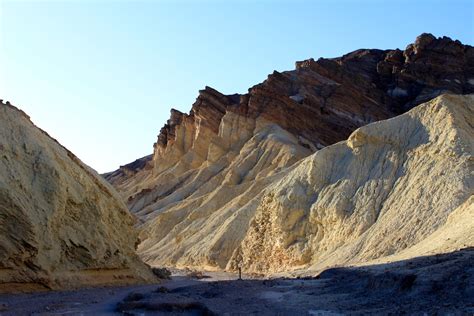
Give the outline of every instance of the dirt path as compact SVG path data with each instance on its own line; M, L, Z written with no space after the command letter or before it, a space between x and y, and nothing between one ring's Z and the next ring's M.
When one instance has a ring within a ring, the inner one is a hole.
M189 277L183 271L176 271L171 279L160 284L107 288L98 288L69 291L0 295L0 315L119 315L125 313L129 315L296 315L378 315L382 314L437 315L474 315L474 248L467 248L451 253L422 257L391 263L361 267L350 267L329 269L320 274L317 278L297 279L277 279L265 280L253 279L237 280L236 275L220 272L216 273L206 272L207 278L197 279Z
M6 294L0 295L0 315L99 315L122 315L116 311L117 304L123 300L129 293L146 293L154 291L160 287L165 287L170 291L183 287L187 287L203 283L236 279L234 274L223 272L205 272L206 278L201 279L197 279L186 276L186 272L175 270L171 280L164 280L159 284L116 287L91 288L69 291L58 291L23 294Z

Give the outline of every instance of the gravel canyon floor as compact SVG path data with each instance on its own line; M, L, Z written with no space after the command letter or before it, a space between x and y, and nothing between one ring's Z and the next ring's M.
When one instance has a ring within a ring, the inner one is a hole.
M57 292L47 292L28 294L12 294L0 296L0 315L143 315L241 315L245 314L266 315L356 315L379 314L440 315L472 315L474 311L474 248L467 248L454 252L422 257L389 263L355 267L334 268L324 271L314 278L293 278L251 279L244 276L244 280L237 280L236 274L216 273L208 272L204 274L210 277L198 280L179 274L173 275L172 279L155 285L99 288Z

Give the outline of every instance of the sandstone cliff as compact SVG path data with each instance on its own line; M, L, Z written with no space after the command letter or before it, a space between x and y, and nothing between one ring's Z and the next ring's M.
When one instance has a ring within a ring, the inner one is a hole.
M0 108L0 291L8 291L65 288L89 285L122 284L153 281L154 277L148 268L140 261L135 252L135 248L138 242L137 234L133 228L134 220L113 188L96 173L43 131L33 125L26 114L11 105L1 102Z
M369 123L392 117L404 112L445 92L460 94L474 92L474 48L448 38L436 38L429 34L423 34L404 50L362 49L335 59L308 60L296 63L296 70L272 73L264 82L253 87L244 95L224 95L209 87L201 91L188 115L172 109L171 117L162 129L154 146L154 153L105 176L118 190L126 201L131 211L140 217L143 243L138 247L142 257L150 263L180 266L195 266L218 269L234 268L239 253L245 254L246 241L260 215L263 223L268 220L261 213L261 201L275 184L285 180L300 160L323 148L348 138L354 130ZM307 265L311 262L313 249L301 245L296 236L294 247L302 255L285 266ZM279 271L270 265L270 257L267 265L247 265L246 269L253 271ZM303 211L299 210L288 218L280 218L291 226Z

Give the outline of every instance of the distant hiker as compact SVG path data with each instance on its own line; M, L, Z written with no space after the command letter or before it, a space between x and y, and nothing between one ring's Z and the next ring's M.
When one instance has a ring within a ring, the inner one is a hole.
M242 269L242 261L239 261L238 266L238 280L242 280L242 273L241 275Z

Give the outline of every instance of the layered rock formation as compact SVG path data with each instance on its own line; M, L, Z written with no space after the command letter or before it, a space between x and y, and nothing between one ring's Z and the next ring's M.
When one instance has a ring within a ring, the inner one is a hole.
M293 166L243 185L230 184L218 176L205 184L205 188L197 187L192 197L178 202L146 223L143 234L146 238L139 248L142 257L152 264L159 264L233 270L241 263L245 272L262 273L286 272L298 269L319 270L329 266L345 264L355 264L389 256L394 258L436 253L474 246L473 194L474 190L473 166L474 140L474 96L445 95L391 120L374 123L356 130L347 141L326 147ZM226 174L239 169L239 165L232 164ZM251 153L245 150L240 152L245 157ZM281 148L287 153L293 147Z
M355 131L348 140L325 148L300 162L296 168L266 190L244 240L232 259L230 264L236 264L241 261L247 271L282 272L301 266L312 265L314 269L340 264L358 263L396 254L419 243L431 244L430 251L445 250L474 246L474 201L472 197L474 190L474 95L464 96L444 95L393 119L370 124ZM443 228L444 233L430 236L446 223L451 229ZM417 256L425 254L421 251L415 251Z
M138 242L137 234L133 227L134 221L120 197L111 186L70 152L33 124L25 113L10 105L2 102L0 108L0 291L8 291L65 288L87 285L125 284L151 281L155 279L149 269L139 259L135 252L135 248Z
M474 48L448 38L436 38L428 34L423 34L403 51L367 49L355 51L340 58L298 61L295 70L272 74L264 82L253 87L245 95L224 95L209 87L201 91L189 114L173 110L170 119L162 129L155 145L152 158L146 157L105 176L119 190L130 208L141 220L142 240L139 250L143 258L150 263L180 266L197 266L212 269L234 269L239 255L247 256L253 246L247 243L250 234L255 234L259 222L269 222L265 214L261 212L263 200L268 201L267 190L275 190L274 183L298 187L287 180L301 159L327 146L346 139L356 129L372 122L392 117L445 92L462 93L474 93ZM302 258L281 264L286 267L311 264L313 250L299 236L285 241L285 245L295 244L295 253L300 252ZM270 256L267 264L245 264L249 271L279 271L276 267L278 261ZM290 217L280 218L290 227L301 218L303 210L295 210ZM304 235L308 232L303 230L298 234ZM294 200L294 207L300 203Z

